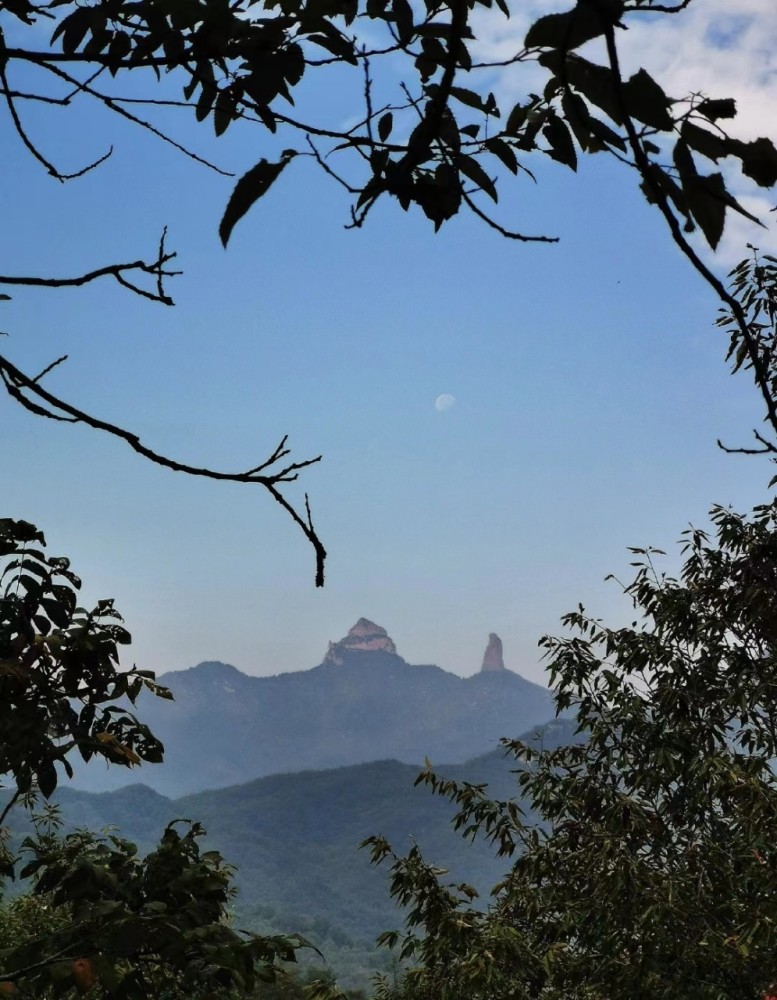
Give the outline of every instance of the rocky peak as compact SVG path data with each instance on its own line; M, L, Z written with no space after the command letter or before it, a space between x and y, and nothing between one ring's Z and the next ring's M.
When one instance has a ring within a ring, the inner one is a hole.
M358 620L345 637L336 643L330 641L328 650L324 661L339 664L343 663L342 654L350 652L383 652L396 655L396 646L384 628L363 617Z
M481 672L489 672L502 671L506 670L503 659L502 641L496 633L490 633L487 647L485 651L481 668Z

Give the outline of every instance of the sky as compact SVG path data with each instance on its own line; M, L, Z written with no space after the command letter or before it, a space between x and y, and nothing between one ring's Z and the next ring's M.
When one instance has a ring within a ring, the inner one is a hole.
M579 603L614 625L629 618L629 608L610 574L628 580L631 544L667 548L667 568L679 566L675 541L690 522L702 526L713 502L745 510L766 498L772 467L762 460L724 455L715 439L745 445L762 417L758 398L745 377L731 378L724 362L726 339L714 326L717 303L677 251L627 169L603 157L586 157L576 175L550 162L536 163L537 179L503 184L498 217L524 230L560 236L555 246L509 243L471 217L459 216L435 235L423 217L380 203L362 230L346 230L348 198L308 160L294 163L221 248L216 228L235 180L210 172L154 137L83 101L66 110L25 106L25 124L62 170L76 169L114 145L114 155L99 169L63 187L46 175L2 119L1 273L71 275L111 262L152 255L165 224L183 274L170 284L175 309L143 301L105 280L75 291L16 289L0 315L4 353L30 373L66 352L70 360L46 378L49 389L95 415L133 430L151 447L183 461L236 471L259 463L286 433L296 458L324 455L288 493L295 501L308 491L316 527L329 552L325 588L315 589L313 552L282 511L259 488L194 480L150 465L121 443L86 428L43 421L0 396L0 451L5 515L33 521L45 531L51 554L67 554L84 581L84 603L113 596L134 638L124 662L162 673L216 658L256 675L311 668L361 615L385 626L408 662L436 664L465 676L478 670L490 631L503 638L506 665L539 682L544 676L536 641ZM774 131L777 90L777 26L770 0L698 1L668 25L645 17L623 40L627 69L646 66L675 97L692 90L739 99L738 134L750 139ZM220 139L178 110L154 117L177 138L237 174L277 151L259 126L235 127ZM758 197L733 176L746 206L764 216L770 231L731 221L713 264L722 275L745 254L748 240L775 251L773 193ZM532 18L552 5L526 2L509 22L497 12L480 15L481 52L496 58L515 50ZM346 73L304 93L310 108L347 119L360 80ZM531 80L514 69L497 72L488 84L504 104L524 93Z

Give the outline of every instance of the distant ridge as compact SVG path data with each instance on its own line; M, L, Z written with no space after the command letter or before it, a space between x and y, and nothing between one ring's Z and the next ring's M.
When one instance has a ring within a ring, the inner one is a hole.
M407 664L384 627L361 617L342 640L331 642L322 662L312 669L259 677L246 675L234 667L214 660L159 678L174 692L174 702L145 697L138 704L138 714L165 743L165 764L143 767L141 780L160 793L174 797L249 781L269 774L347 766L388 758L414 764L426 758L458 763L493 750L501 737L517 735L553 717L554 707L548 690L505 668L499 638L491 635L481 671L465 679L435 666ZM138 780L139 774L90 767L78 770L74 786L94 791L110 790Z

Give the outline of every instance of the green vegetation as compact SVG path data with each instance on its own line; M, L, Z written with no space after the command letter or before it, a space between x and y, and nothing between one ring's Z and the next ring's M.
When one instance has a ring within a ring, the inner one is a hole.
M83 830L58 837L49 812L16 849L2 840L2 876L32 879L32 896L6 904L0 919L4 939L0 948L0 978L4 992L28 991L36 996L60 995L72 989L87 992L98 983L102 997L130 1000L148 997L211 996L216 992L250 994L258 982L275 980L279 963L291 961L304 942L299 937L244 935L231 928L227 918L232 895L231 870L216 851L201 852L202 827L192 822L168 823L160 842L141 859L134 844L116 835L102 836ZM133 704L143 685L162 697L167 693L148 674L117 669L116 644L130 641L111 602L100 602L91 614L76 605L80 582L65 560L46 557L44 535L27 522L0 520L0 714L0 770L13 789L0 814L2 824L14 808L33 805L39 795L48 798L57 787L57 765L72 773L68 757L77 752L86 760L97 755L124 767L161 758L162 746L118 700L127 697Z
M549 750L514 740L506 745L521 764L517 787L540 819L533 823L514 800L491 800L480 785L423 774L421 781L458 804L457 829L489 838L514 864L484 909L468 884L449 885L415 847L403 858L383 838L372 838L373 858L391 860L392 894L408 911L409 933L383 936L419 965L402 984L384 983L383 997L618 1000L622 997L758 1000L777 982L777 854L774 848L777 795L772 763L777 753L777 504L771 500L746 517L715 507L713 537L695 529L686 535L684 572L677 581L656 571L653 551L637 551L637 578L625 589L641 621L612 630L579 609L565 618L573 637L546 641L560 708L575 708L585 742ZM777 184L777 152L769 138L742 141L727 132L735 102L698 95L674 100L644 69L624 79L618 51L619 34L636 16L679 17L691 0L578 0L570 10L538 19L512 63L545 75L541 85L502 116L491 93L461 85L480 69L472 60L478 14L492 0L431 0L417 9L404 0L291 0L255 5L248 0L100 0L90 5L4 0L0 15L22 45L0 38L0 85L17 138L54 178L67 179L31 141L24 128L23 100L41 100L68 113L72 89L127 117L131 114L101 88L101 76L155 71L146 100L167 99L176 80L200 121L210 119L218 135L248 115L266 129L271 160L263 157L237 183L220 224L224 244L243 215L306 156L352 191L352 225L361 226L381 198L420 208L437 229L464 207L514 239L546 241L549 237L508 231L482 208L483 198L498 201L494 173L528 174L524 160L537 153L576 169L578 153L608 153L632 167L645 195L663 216L675 244L723 304L734 369L749 369L765 406L766 432L757 431L755 451L777 456L777 271L770 257L742 263L728 292L687 239L696 228L712 249L719 244L729 210L751 217L728 190L719 162L732 161L760 188ZM4 906L0 973L3 990L44 997L94 989L115 1000L252 993L262 980L298 985L278 978L277 962L294 958L300 938L241 935L228 924L231 873L218 853L200 850L201 827L169 825L158 845L143 858L121 836L37 831L22 843L23 864L4 846L3 872L33 878L32 896ZM76 606L77 582L66 561L46 559L42 533L22 520L0 522L3 589L0 610L0 772L12 785L0 822L35 795L50 796L75 753L126 767L161 756L159 741L122 703L145 687L164 696L149 674L117 670L116 646L129 640L109 601L89 612ZM323 584L324 553L307 506L297 512L281 488L309 463L286 463L285 441L263 462L236 476L188 465L151 451L133 433L106 423L47 391L44 372L33 377L0 355L0 377L11 396L32 412L91 426L113 435L150 460L182 473L261 485L295 522L316 551L316 583ZM290 117L282 109L304 77L355 66L353 94L363 105L350 130ZM1 277L3 285L77 285L111 276L136 293L169 305L164 283L171 274L163 237L155 260L102 268L70 279ZM19 66L37 71L54 90L20 96L8 79ZM398 95L376 76L382 58L401 60L405 89ZM368 49L356 31L362 24L385 40ZM52 19L52 46L41 49L39 22ZM576 50L589 41L600 42L599 63Z

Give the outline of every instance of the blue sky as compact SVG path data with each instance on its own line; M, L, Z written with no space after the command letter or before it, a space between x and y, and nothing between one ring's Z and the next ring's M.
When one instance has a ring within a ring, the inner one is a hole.
M772 468L757 460L725 456L714 446L717 436L741 445L761 418L758 399L746 379L726 374L724 337L713 328L717 304L679 255L627 171L606 159L588 158L576 176L551 163L539 165L538 180L503 185L499 216L527 230L561 236L558 246L510 244L472 218L458 217L435 236L428 222L391 204L379 206L363 231L346 231L348 200L310 161L295 161L266 198L237 228L225 253L216 230L233 181L211 173L149 136L85 104L68 115L29 109L29 128L64 169L74 169L115 143L115 155L100 169L63 188L38 168L3 125L5 272L69 275L109 262L151 255L164 224L185 274L171 283L174 310L139 300L107 281L76 291L16 290L2 309L3 349L24 370L36 371L66 351L71 360L47 378L49 388L103 418L127 426L152 447L187 462L235 470L258 463L287 432L296 457L325 456L291 496L309 492L317 527L330 553L324 591L313 588L313 555L300 533L259 489L194 481L151 466L120 443L83 428L41 421L0 397L0 437L6 514L35 521L84 578L86 601L113 595L134 636L130 660L161 672L220 658L256 675L311 667L360 615L386 626L404 657L466 674L476 671L490 631L500 633L508 666L540 680L536 642L577 601L615 622L629 612L607 572L628 577L628 545L655 544L669 549L688 522L701 523L713 501L745 508L764 499ZM762 108L774 97L774 81L746 48L770 20L766 5L749 0L732 46L720 52L724 10L715 0L707 23L689 20L686 57L669 64L661 38L646 54L680 79L687 64L705 65L726 84ZM260 129L236 129L220 139L175 111L160 120L202 152L239 173L269 151ZM734 226L719 263L724 272L753 235ZM456 396L455 405L440 413L433 403L442 392ZM332 99L343 100L349 81L334 80ZM767 122L743 116L762 135Z

